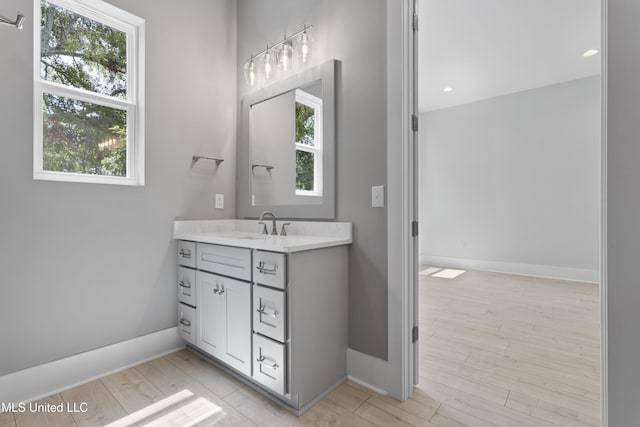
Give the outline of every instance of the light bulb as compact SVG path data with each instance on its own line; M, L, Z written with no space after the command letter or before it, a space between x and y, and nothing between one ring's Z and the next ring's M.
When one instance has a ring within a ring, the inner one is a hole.
M308 59L310 49L309 42L309 37L307 32L305 27L305 29L302 34L300 40L300 49L301 59L303 63L306 63Z
M279 63L283 70L286 71L290 68L291 65L293 48L292 42L289 40L284 42L281 47L279 53Z
M265 77L266 79L270 79L272 70L272 56L269 50L267 50L263 56L264 70Z
M247 83L251 86L255 85L256 73L256 67L254 62L252 58L245 66L245 76Z

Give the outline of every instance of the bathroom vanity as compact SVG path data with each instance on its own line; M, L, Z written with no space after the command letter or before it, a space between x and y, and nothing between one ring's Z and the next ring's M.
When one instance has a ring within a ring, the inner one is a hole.
M321 223L296 221L290 224L287 237L260 234L261 227L256 220L224 220L220 221L178 221L174 223L174 238L178 240L178 318L180 334L190 347L209 356L219 365L296 414L301 413L346 379L346 353L348 342L348 246L352 240L350 223L325 222Z

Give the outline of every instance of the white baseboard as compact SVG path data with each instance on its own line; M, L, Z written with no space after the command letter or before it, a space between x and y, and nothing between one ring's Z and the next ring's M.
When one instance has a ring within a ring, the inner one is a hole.
M9 403L30 402L113 373L178 350L185 347L185 343L178 335L177 326L125 341L22 370L12 373L0 376L0 402Z
M388 372L387 366L389 362L349 348L347 350L347 374L348 379L381 395L386 395L390 394L386 390L388 380L385 376L385 373Z
M419 255L420 263L432 266L456 268L496 272L511 274L555 279L595 283L599 283L600 279L600 275L598 270L583 269L575 268L530 264L493 261L478 260L459 258Z
M376 387L361 380L352 376L347 376L347 379L361 386L377 393L381 395L385 395L385 397L388 393L386 391Z

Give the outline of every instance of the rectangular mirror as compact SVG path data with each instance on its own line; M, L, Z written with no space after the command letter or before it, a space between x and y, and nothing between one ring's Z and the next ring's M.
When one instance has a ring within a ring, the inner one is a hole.
M242 100L242 129L238 149L238 217L257 217L266 209L282 218L313 219L331 219L335 217L335 73L336 61L331 61L320 66L301 72L282 82L277 83L248 95Z

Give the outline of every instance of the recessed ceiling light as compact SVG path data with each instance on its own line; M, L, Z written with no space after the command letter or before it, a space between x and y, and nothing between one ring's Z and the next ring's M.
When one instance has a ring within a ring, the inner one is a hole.
M585 57L589 57L597 54L598 52L598 50L592 49L593 50L588 50L583 53L584 58Z
M442 91L447 92L452 92L453 90L454 89L450 86L448 86L442 89L444 90Z

